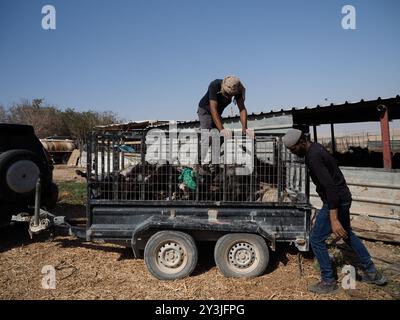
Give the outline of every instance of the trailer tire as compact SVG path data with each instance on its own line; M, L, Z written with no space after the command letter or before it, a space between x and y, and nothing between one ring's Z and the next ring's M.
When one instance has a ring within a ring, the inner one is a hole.
M260 236L255 234L239 233L223 235L216 243L214 251L214 257L217 267L224 276L229 277L256 277L262 275L265 271L269 261L269 254L268 247L264 239Z
M198 251L194 239L188 234L178 231L161 231L154 234L148 241L145 247L144 254L145 263L149 272L158 279L163 280L171 280L184 278L190 275L194 270L197 264L198 258Z

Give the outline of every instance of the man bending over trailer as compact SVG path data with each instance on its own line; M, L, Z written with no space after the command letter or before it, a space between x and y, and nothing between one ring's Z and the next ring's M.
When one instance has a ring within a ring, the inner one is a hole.
M382 274L377 271L366 248L363 244L353 232L350 223L350 210L352 199L350 191L346 183L345 179L334 158L322 145L314 142L307 141L301 131L296 129L290 129L283 138L283 142L288 149L294 154L300 157L305 157L305 162L310 174L312 180L316 186L316 190L320 197L323 203L323 207L318 211L315 224L311 230L310 241L312 249L319 263L321 272L321 281L310 286L309 290L315 293L322 294L334 292L338 288L325 241L332 232L339 238L342 238L355 252L360 260L364 270L363 281L379 285L386 285L386 280Z
M198 113L201 129L217 129L226 137L231 137L231 132L223 127L221 116L224 110L231 102L232 96L240 111L240 121L242 125L242 131L248 135L253 137L253 133L247 127L247 111L244 104L245 98L245 88L241 82L240 79L234 76L227 76L223 79L217 79L211 82L206 93L200 101L197 113Z

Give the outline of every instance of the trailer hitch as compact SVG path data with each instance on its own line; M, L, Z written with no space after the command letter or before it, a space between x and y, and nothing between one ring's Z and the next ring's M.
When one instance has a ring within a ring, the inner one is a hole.
M35 196L34 216L30 219L28 232L32 240L34 234L37 234L49 229L52 224L52 219L55 216L46 211L41 209L41 180L40 175L36 183Z
M28 216L27 213L23 212L17 215L13 215L11 220L17 222L28 222L29 224L28 232L32 240L34 235L39 234L47 230L50 230L58 226L61 229L67 229L67 234L73 235L77 233L71 229L75 229L66 221L64 216L57 216L45 210L41 209L41 180L39 176L36 184L35 197L34 216Z
M34 234L38 234L46 230L50 229L50 228L52 224L50 216L47 215L48 212L44 211L45 210L40 210L40 214L36 215L32 217L29 223L29 227L28 232L30 236L31 240L32 239Z

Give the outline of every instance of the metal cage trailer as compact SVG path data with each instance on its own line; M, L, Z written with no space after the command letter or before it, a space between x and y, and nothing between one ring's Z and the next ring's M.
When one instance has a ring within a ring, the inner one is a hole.
M309 201L309 180L303 161L287 152L283 146L280 134L256 134L254 139L241 136L225 139L212 135L205 139L199 132L168 132L159 130L155 132L148 131L116 133L93 132L89 138L87 154L87 222L85 233L86 240L124 243L132 248L135 258L144 258L148 271L157 278L164 280L183 278L190 275L196 267L198 256L197 244L204 241L215 242L214 256L217 267L226 277L253 277L263 274L269 262L269 250L274 250L278 242L291 242L301 251L308 251L311 208ZM203 147L204 140L211 145Z

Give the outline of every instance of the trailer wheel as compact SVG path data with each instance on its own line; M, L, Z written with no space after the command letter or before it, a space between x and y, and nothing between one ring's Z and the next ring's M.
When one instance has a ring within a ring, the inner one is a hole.
M198 255L197 248L194 239L189 235L185 233L177 231L160 231L153 235L148 241L145 247L144 258L147 268L152 275L161 280L167 280L180 279L189 276L193 271L197 265Z
M241 233L237 233L235 234L228 234L220 238L215 245L214 256L217 267L224 276L229 277L254 277L262 275L264 273L269 261L269 254L268 247L264 239L260 235Z

